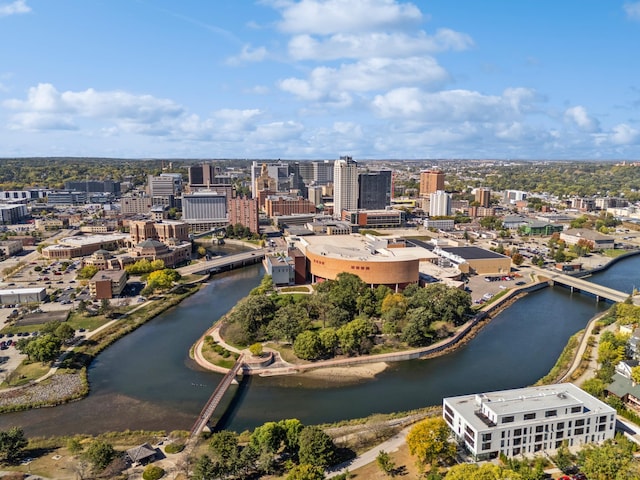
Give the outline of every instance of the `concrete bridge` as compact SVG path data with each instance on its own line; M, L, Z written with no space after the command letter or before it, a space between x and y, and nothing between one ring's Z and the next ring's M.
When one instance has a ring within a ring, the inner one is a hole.
M548 278L551 285L560 285L568 288L572 291L584 292L593 295L597 301L604 300L616 303L624 302L631 294L623 292L614 289L593 283L580 278L558 272L549 271L535 268L535 272L541 277Z
M219 383L202 410L190 432L190 437L193 438L197 437L207 426L210 419L223 397L235 379L236 375L241 371L244 363L244 355L241 354L234 365L225 375Z
M269 250L264 248L238 254L216 257L210 260L178 268L177 270L182 276L192 274L206 274L223 270L228 270L241 267L262 261Z

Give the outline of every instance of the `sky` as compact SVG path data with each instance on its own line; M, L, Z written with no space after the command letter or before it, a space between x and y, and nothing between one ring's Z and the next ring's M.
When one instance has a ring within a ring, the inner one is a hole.
M0 0L0 158L36 156L77 156L125 158L335 159L346 154L356 159L545 159L640 160L640 1L536 0L258 0Z

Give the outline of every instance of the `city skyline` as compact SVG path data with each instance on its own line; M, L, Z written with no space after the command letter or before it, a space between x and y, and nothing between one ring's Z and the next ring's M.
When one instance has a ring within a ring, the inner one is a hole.
M640 77L633 47L640 38L640 1L582 2L577 0L526 2L425 1L373 0L274 0L227 2L114 1L101 3L70 0L64 4L41 0L0 0L0 39L6 47L0 57L0 157L53 156L85 156L131 158L237 158L336 159L346 154L357 160L469 158L522 159L640 159Z

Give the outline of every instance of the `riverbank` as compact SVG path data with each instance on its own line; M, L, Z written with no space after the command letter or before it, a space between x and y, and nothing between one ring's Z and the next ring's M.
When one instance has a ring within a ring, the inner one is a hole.
M12 412L45 407L52 407L85 398L90 392L87 371L93 360L105 349L119 339L135 330L168 309L179 304L183 300L197 292L201 286L197 284L176 286L175 292L156 297L158 300L150 300L125 313L119 318L108 322L96 329L87 333L80 342L64 350L45 375L19 387L11 387L0 390L0 413Z

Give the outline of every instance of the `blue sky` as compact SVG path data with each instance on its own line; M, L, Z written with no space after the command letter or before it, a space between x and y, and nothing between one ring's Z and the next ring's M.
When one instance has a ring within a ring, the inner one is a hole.
M244 158L333 159L346 154L358 159L485 158L526 159L640 159L640 1L528 0L440 0L428 1L374 0L0 0L0 157L29 156L91 156L137 158Z

